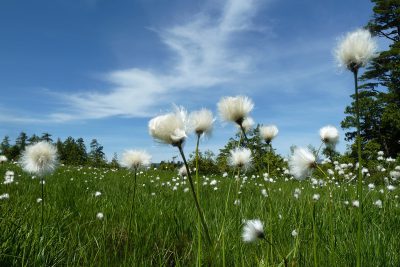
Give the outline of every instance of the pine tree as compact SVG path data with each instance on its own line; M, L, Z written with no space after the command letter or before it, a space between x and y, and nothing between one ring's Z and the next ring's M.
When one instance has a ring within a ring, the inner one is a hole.
M51 137L52 135L46 132L45 133L44 132L40 138L42 141L51 142L49 143L53 142L53 141Z
M103 146L100 145L96 139L93 139L90 144L90 149L89 157L91 164L98 167L103 166L106 164L105 154L103 151Z
M361 134L364 147L370 147L379 148L385 151L387 155L394 157L400 152L400 43L400 0L371 0L374 4L373 10L374 14L367 27L374 35L385 39L389 42L389 46L387 50L381 52L372 62L360 78L363 83L359 88L363 90L360 95L361 118ZM351 129L355 127L354 112L354 101L344 112L349 115L342 122L342 128L347 129ZM346 133L346 139L349 141L355 140L355 131L350 131Z

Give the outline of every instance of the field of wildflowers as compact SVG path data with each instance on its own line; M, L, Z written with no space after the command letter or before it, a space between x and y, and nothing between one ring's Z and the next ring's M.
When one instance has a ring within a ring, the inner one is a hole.
M99 266L199 266L203 265L228 266L399 266L400 232L395 230L400 221L397 183L400 176L400 161L385 156L382 151L377 151L375 157L367 162L361 159L361 145L358 126L358 157L356 162L320 157L320 148L326 147L334 148L339 138L337 128L328 125L320 129L321 147L315 152L299 147L294 148L292 155L285 160L285 167L279 169L267 162L265 167L255 157L257 151L252 150L246 133L253 123L249 115L255 105L247 96L222 97L217 106L221 119L236 124L241 135L236 147L230 151L229 160L231 172L200 175L197 157L202 137L210 134L215 120L211 111L204 109L187 114L184 108L176 106L174 111L152 118L149 122L149 133L156 141L178 150L184 163L181 169L174 172L158 169L151 165L151 156L144 151L126 150L120 162L125 169L106 169L90 167L75 167L59 165L55 146L44 141L28 146L18 162L7 162L7 158L1 157L0 173L4 174L4 180L0 186L1 235L0 262L2 266L20 265L25 266L40 265L45 266L64 265ZM359 121L357 75L360 68L365 66L375 53L375 45L368 30L358 30L344 37L336 52L339 63L354 74L356 102L356 120ZM197 138L195 167L190 168L186 159L184 146L188 133L194 133ZM280 132L275 124L260 127L260 138L272 149L273 138ZM276 175L271 176L272 168Z

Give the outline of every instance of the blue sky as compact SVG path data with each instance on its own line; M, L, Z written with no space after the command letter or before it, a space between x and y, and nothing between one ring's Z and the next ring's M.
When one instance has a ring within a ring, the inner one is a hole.
M338 68L332 52L341 36L366 24L372 15L372 4L366 0L283 1L273 0L221 0L199 1L177 0L80 0L40 0L36 1L6 0L0 3L0 36L0 136L9 135L13 140L22 130L29 134L48 132L63 139L69 136L82 137L88 142L95 137L104 147L109 160L116 151L119 155L126 149L146 149L152 154L154 161L167 160L178 153L173 148L155 143L148 134L147 123L154 116L170 110L173 103L184 106L190 111L204 107L216 112L216 104L221 97L240 94L250 96L256 104L251 115L258 124L277 124L280 132L273 144L282 155L287 155L291 145L305 146L311 144L319 146L318 129L328 124L339 127L353 87L351 74ZM235 126L217 121L212 138L203 141L202 147L217 152L236 131ZM185 148L188 153L193 150L195 139L190 137ZM342 140L338 147L343 152L347 144Z

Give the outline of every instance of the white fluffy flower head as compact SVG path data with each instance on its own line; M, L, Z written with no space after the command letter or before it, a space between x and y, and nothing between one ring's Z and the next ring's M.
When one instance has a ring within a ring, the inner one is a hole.
M121 161L121 165L129 169L137 169L140 167L144 167L150 165L151 160L151 156L145 151L135 150L128 150L123 153Z
M251 154L251 150L247 148L235 148L230 151L229 163L232 167L233 166L246 169L250 166L252 159Z
M336 127L329 125L328 126L322 127L319 131L320 137L322 141L323 142L327 145L333 146L337 144L339 140L339 133Z
M338 46L335 51L336 57L341 67L344 67L352 71L357 71L361 67L365 66L370 60L376 56L377 45L375 41L372 39L371 34L368 30L362 29L357 30L349 33L339 42Z
M247 220L244 225L242 234L242 238L244 242L253 242L258 240L264 238L264 233L263 224L259 219L256 219L252 220Z
M316 167L316 159L314 155L308 150L303 148L295 148L295 149L292 156L290 157L289 164L290 173L297 179L302 180L306 178L310 173L312 169Z
M23 169L27 172L36 174L42 176L51 173L55 170L57 163L57 150L55 146L50 143L45 141L41 141L33 145L27 146L21 157L20 163Z
M179 176L184 177L186 177L188 174L188 172L185 165L183 165L183 167L182 165L178 171Z
M251 99L245 96L237 96L235 97L224 97L219 101L217 105L220 115L223 120L228 121L234 122L240 125L242 125L243 120L246 118L251 111L253 109L254 105Z
M166 144L170 144L174 146L181 146L187 137L186 133L187 115L186 111L182 108L176 108L176 112L166 113L168 114L158 116L150 120L148 125L150 135L156 140Z
M213 125L213 124L215 120L211 111L207 109L200 109L202 110L195 111L189 114L189 123L191 130L192 130L198 135L210 135L212 131Z
M7 157L4 155L0 155L0 163L7 162Z
M253 127L255 123L253 119L251 117L247 117L243 120L242 125L242 126L245 131L245 132L249 132Z
M264 126L261 126L259 130L260 132L260 136L265 142L270 143L277 135L279 131L277 127L278 126L272 125L268 125Z

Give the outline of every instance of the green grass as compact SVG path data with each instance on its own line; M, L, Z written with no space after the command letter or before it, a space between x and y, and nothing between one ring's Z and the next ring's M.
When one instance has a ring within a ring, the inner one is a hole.
M15 171L15 182L8 185L0 184L0 195L8 192L11 198L0 200L0 266L167 266L195 266L197 261L197 214L191 193L184 191L188 184L182 186L182 180L171 181L178 176L172 172L151 170L138 175L137 195L131 233L127 232L131 198L128 194L133 186L133 174L123 170L68 167L61 167L52 175L46 178L45 190L44 257L39 256L40 204L35 201L41 195L39 180L23 173L19 167L10 163L0 165L0 176L8 170ZM327 186L313 188L311 180L301 181L290 180L283 174L272 183L268 182L269 196L265 197L261 194L264 184L261 178L248 178L242 185L240 197L241 205L233 205L236 195L236 182L232 176L208 175L208 183L215 178L218 182L216 186L200 185L201 202L214 244L209 248L206 242L202 242L202 263L206 266L222 266L223 262L228 266L276 266L283 263L277 252L287 257L288 266L313 266L313 205L315 209L317 241L316 249L319 266L354 266L356 262L357 210L351 203L356 197L355 183L340 182L336 185L332 184L332 213L329 212L329 192ZM368 190L365 182L362 254L363 266L400 266L400 230L400 213L398 195L400 190L388 191L384 185L377 186L374 190ZM241 240L242 219L257 219L262 220L267 239L273 241L274 249L265 241L247 244ZM378 208L372 203L379 199L383 200L383 208ZM301 194L297 200L293 195L295 188L301 188ZM322 197L317 201L312 201L312 195L318 192ZM98 211L105 215L102 221L96 218ZM125 249L130 234L130 246L125 256ZM176 182L180 183L175 192L172 187ZM296 229L298 237L293 237L291 233ZM98 197L93 196L96 191L103 193ZM225 217L225 200L228 204ZM202 183L206 181L201 175Z

